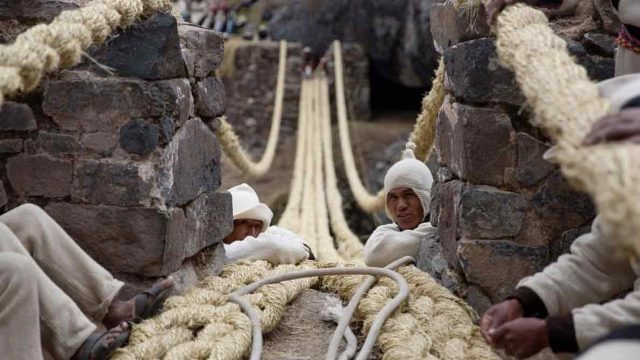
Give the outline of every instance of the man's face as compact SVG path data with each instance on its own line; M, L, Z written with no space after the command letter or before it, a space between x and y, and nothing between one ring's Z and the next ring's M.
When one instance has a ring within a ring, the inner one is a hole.
M225 245L237 241L245 240L244 239L249 236L257 237L260 233L262 231L263 225L262 221L253 219L239 219L234 221L234 226L233 230L224 240Z
M421 223L424 218L424 212L420 200L413 190L407 187L399 187L388 192L387 197L387 205L389 209L393 214L397 223L401 230L407 230L416 228Z

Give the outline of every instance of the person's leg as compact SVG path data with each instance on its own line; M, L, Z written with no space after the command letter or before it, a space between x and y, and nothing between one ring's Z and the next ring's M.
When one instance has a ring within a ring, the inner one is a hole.
M640 54L636 53L621 46L618 46L617 53L615 59L615 76L620 76L633 73L640 73Z
M0 226L7 226L16 236L11 238L6 237L0 238L0 251L10 251L31 256L37 263L44 273L87 314L97 321L101 321L108 311L113 299L123 285L82 250L66 232L42 209L32 204L25 204L10 211L0 216Z
M640 325L634 325L615 330L597 341L583 353L578 356L577 359L584 360L597 360L601 359L612 360L622 360L638 358L638 354L640 354Z
M42 359L42 346L57 359L69 359L96 328L69 297L65 294L47 277L30 257L13 252L0 252L0 347L3 359ZM0 240L13 235L3 227L0 231Z

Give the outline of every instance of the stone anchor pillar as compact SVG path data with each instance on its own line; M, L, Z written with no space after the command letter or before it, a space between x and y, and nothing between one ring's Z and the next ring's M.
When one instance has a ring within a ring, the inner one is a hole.
M196 280L192 259L205 248L217 248L212 272L221 270L223 253L221 240L231 229L231 201L227 193L217 191L220 185L220 148L211 126L214 118L224 113L224 90L214 73L223 58L223 41L218 33L188 24L178 23L171 15L159 14L112 36L103 46L91 49L87 52L101 65L87 61L72 69L50 75L35 93L5 103L0 110L0 205L5 211L25 202L33 202L43 207L95 259L119 278L129 282L130 289L147 285L158 277L174 273L182 288Z
M513 73L501 67L482 12L473 28L465 16L456 12L451 3L433 5L431 12L431 26L437 49L443 53L446 69L445 83L447 95L438 117L435 149L440 167L433 192L432 223L438 227L442 253L427 267L438 268L444 284L463 297L479 312L508 295L520 279L538 271L568 250L571 243L578 235L587 231L594 216L594 209L588 197L571 189L556 166L543 160L542 156L551 143L542 131L529 125L524 99L517 86ZM592 57L576 41L567 41L581 63L596 64L587 70L595 78L613 76L612 59ZM443 270L443 257L449 269ZM606 64L608 71L601 71Z

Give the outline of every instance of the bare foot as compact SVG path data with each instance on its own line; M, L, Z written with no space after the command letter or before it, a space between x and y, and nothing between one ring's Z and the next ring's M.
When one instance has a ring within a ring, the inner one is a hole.
M169 277L158 280L152 287L143 292L136 295L127 301L115 301L110 305L109 309L102 322L107 329L117 325L124 321L132 321L136 322L154 315L169 295L175 284L173 277Z

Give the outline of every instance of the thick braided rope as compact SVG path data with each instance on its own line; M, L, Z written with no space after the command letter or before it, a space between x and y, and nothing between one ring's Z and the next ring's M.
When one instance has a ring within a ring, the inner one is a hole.
M114 355L113 359L240 359L246 355L251 343L251 323L236 304L229 303L227 299L229 293L268 276L290 271L316 268L315 262L307 262L298 266L282 265L274 268L263 260L254 263L240 262L226 266L220 277L209 277L203 280L199 286L182 296L176 296L168 299L161 314L134 326L128 346L120 349ZM247 297L259 313L265 332L273 331L284 314L286 305L302 292L315 284L317 278L306 278L265 286Z
M440 58L438 67L436 71L436 75L432 83L432 87L426 96L422 99L422 110L417 119L412 133L408 139L416 144L416 148L414 151L416 158L426 161L429 157L435 141L435 131L438 114L445 97L444 80L444 59Z
M499 359L482 339L478 328L474 323L476 316L466 303L435 282L429 275L412 266L404 266L397 271L407 280L411 289L409 300L405 307L390 317L383 327L378 339L378 345L383 354L384 359ZM385 303L397 293L397 286L391 281L380 279L358 306L356 312L357 317L364 321L365 333L369 328L372 320ZM327 276L321 278L320 285L325 290L336 293L345 300L351 298L363 280L363 276Z
M275 99L270 131L266 147L264 153L258 162L253 162L248 154L241 147L240 142L231 125L228 124L225 117L220 118L221 123L216 134L222 148L232 161L241 171L250 176L255 177L261 177L269 171L274 159L279 137L283 107L284 90L287 56L287 45L286 41L280 41L280 45L279 60Z
M599 96L597 88L589 79L584 68L576 64L567 52L565 41L553 34L543 13L527 6L520 4L506 8L498 17L495 29L497 36L497 51L503 65L515 72L517 80L535 116L532 121L546 130L557 143L557 158L566 177L573 185L585 191L591 195L603 220L603 231L606 237L619 243L622 252L631 257L640 255L640 182L640 146L622 143L584 147L580 144L593 123L608 112L608 101Z
M4 97L15 95L20 92L30 91L37 87L43 75L63 67L69 67L79 63L84 50L93 44L101 44L116 28L126 28L142 16L149 16L158 12L170 12L172 8L171 0L93 0L80 9L65 11L60 14L48 25L43 24L34 26L18 36L13 44L0 46L0 105L4 101Z
M333 155L333 149L331 127L331 120L328 83L325 78L322 89L321 117L318 121L322 124L322 129L321 133L323 145L323 157L326 199L329 212L331 228L336 241L338 253L348 261L363 262L363 246L359 239L350 229L344 215L342 208L342 197L338 188Z
M384 194L381 190L375 195L370 194L364 186L360 177L359 177L353 154L348 125L344 87L342 53L341 46L339 41L334 41L333 45L334 49L335 71L335 85L337 112L339 129L340 147L346 175L351 191L359 207L363 210L370 213L382 210L384 207Z

